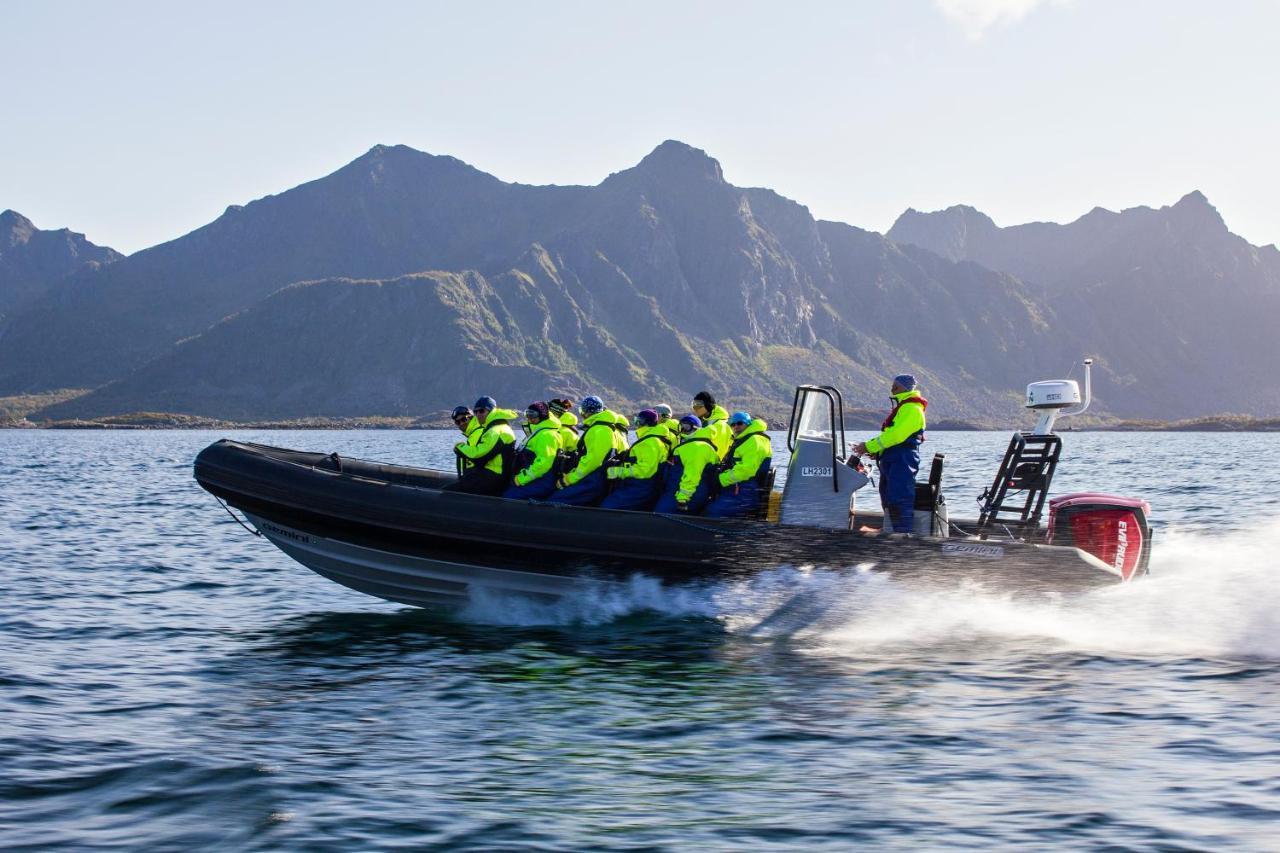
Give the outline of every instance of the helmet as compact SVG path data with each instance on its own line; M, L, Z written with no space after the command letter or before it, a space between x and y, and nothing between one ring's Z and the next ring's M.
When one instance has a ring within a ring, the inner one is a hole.
M452 420L456 420L462 417L472 417L472 411L468 407L460 405L454 408L450 417Z
M695 430L702 428L702 420L696 416L690 414L680 418L679 423L683 432L683 427L688 426Z
M697 393L693 399L694 403L700 404L706 408L708 412L714 409L716 405L716 401L714 397L710 392L704 390Z
M749 426L752 422L752 417L748 412L740 411L731 415L728 420L728 426L740 425Z
M645 409L637 413L634 420L635 426L640 427L649 427L656 426L658 422L658 413L652 409Z
M482 409L491 411L497 408L497 404L495 399L489 396L481 396L472 407L477 410Z
M565 413L573 408L573 401L567 398L554 398L548 401L548 407L551 412L560 415Z
M913 374L901 374L893 378L893 382L908 391L917 389L917 381Z
M604 410L604 403L599 397L592 395L584 398L579 406L584 415L588 415L597 413Z
M535 416L542 420L548 419L549 407L545 402L538 401L530 403L526 408L525 413L526 416Z
M672 407L664 403L654 405L653 410L660 416L671 417L673 412Z

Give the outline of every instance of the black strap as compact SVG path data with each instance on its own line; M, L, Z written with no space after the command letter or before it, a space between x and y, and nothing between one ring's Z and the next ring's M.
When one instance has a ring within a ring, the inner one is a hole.
M627 450L622 453L617 455L615 459L621 460L621 464L627 464L634 461L634 449L642 443L650 439L655 439L665 444L669 455L671 448L671 443L668 437L659 434L652 433L639 439L630 446Z
M510 442L503 441L500 436L495 443L494 447L484 454L471 459L472 466L483 467L499 455L503 455L502 472L505 477L514 466L515 450L514 439ZM485 434L491 427L500 424L506 424L507 420L497 420L486 424L477 440L477 446L482 442Z
M599 422L591 425L581 434L576 449L579 456L585 455L587 451L586 440L588 435L591 430L597 427L612 428L616 425L611 423Z

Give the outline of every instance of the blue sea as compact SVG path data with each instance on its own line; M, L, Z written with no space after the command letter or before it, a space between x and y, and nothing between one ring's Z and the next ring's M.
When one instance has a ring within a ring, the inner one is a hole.
M194 454L224 433L0 431L0 847L9 850L364 850L393 848L467 850L981 849L1280 850L1280 435L1069 433L1055 491L1100 490L1149 498L1157 535L1149 579L1076 597L1016 598L984 585L907 592L888 578L787 566L721 586L665 587L639 576L622 589L549 603L492 598L481 589L460 613L418 611L359 595L322 579L239 527L190 477ZM225 432L235 438L409 464L449 465L453 432ZM926 449L947 454L946 490L953 516L972 516L1009 440L1006 432L932 432Z

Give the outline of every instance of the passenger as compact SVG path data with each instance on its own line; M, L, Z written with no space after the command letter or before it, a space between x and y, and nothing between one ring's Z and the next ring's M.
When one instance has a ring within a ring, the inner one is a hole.
M582 400L580 408L583 416L582 434L577 443L576 458L572 468L560 478L560 488L548 498L552 502L579 505L595 506L605 495L608 483L604 464L615 455L615 414L605 407L599 397L589 396Z
M518 417L514 411L497 408L494 398L485 396L478 399L473 407L475 420L480 427L464 442L454 447L455 453L464 464L465 470L456 482L444 487L445 490L496 496L502 494L512 473L515 444L515 435L508 423Z
M653 511L659 513L685 513L696 514L703 509L712 496L716 482L716 472L719 456L715 448L710 428L704 427L697 416L687 415L679 420L682 439L673 450L672 465L668 471L662 495Z
M754 418L747 412L735 412L727 422L734 436L727 459L720 467L719 481L720 492L707 508L704 515L718 518L737 517L751 514L758 509L761 490L767 487L772 457L772 446L767 434L767 422Z
M625 416L619 413L613 413L614 419L614 448L616 453L620 454L626 452L629 446L629 436L631 425Z
M669 432L673 445L679 438L679 428L678 421L672 417L673 411L670 405L663 403L655 405L653 408L658 415L659 420L658 425Z
M456 447L470 443L479 427L473 416L471 409L465 406L458 406L452 411L451 419L465 438L455 446L456 472L460 478L469 466L469 460L456 451Z
M692 412L702 421L704 429L710 429L714 445L721 459L725 459L734 436L727 425L728 413L723 407L717 405L715 398L709 392L704 390L695 395L692 405Z
M669 431L660 425L656 411L647 409L639 412L635 420L637 439L626 451L615 458L607 469L607 478L614 481L614 489L600 505L605 508L644 511L650 510L661 495L663 480L672 445Z
M882 533L912 533L914 528L915 483L919 467L919 445L925 438L927 400L918 394L916 378L908 373L896 376L891 387L892 410L882 425L882 433L866 442L857 444L853 450L855 457L867 454L876 457L880 473L879 491L885 515Z
M551 414L555 415L561 425L560 431L561 449L566 453L573 453L576 449L579 436L577 425L579 421L573 411L573 401L567 398L556 398L548 401L548 407Z
M555 463L560 452L560 423L550 412L546 402L531 402L525 411L525 417L529 430L529 437L515 456L515 473L512 485L501 495L506 498L545 500L555 491L557 475Z
M457 406L452 412L451 419L460 432L467 436L476 428L478 428L478 424L475 424L471 409L465 406Z

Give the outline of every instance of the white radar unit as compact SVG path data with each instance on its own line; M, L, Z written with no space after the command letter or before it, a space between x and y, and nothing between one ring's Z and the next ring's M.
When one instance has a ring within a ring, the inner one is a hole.
M1063 379L1042 381L1028 384L1025 407L1039 412L1040 418L1033 432L1036 436L1052 434L1057 417L1082 414L1089 407L1091 400L1091 372L1092 358L1084 359L1084 388L1083 401L1078 383L1074 380ZM1079 406L1079 408L1067 411L1070 406Z

